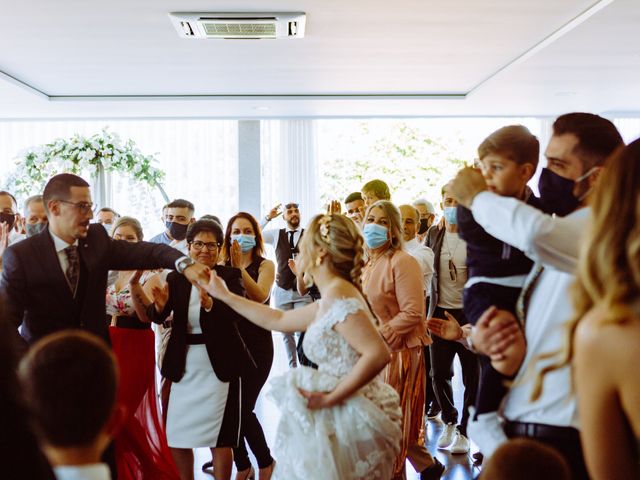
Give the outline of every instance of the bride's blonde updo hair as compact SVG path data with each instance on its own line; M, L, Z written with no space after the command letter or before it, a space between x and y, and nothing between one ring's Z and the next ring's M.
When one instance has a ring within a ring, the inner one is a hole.
M342 215L336 214L322 214L314 217L306 228L300 244L300 250L309 266L313 266L318 258L318 248L323 248L328 252L324 260L329 262L329 267L338 275L353 284L362 293L361 277L364 264L364 240L358 228L352 220Z

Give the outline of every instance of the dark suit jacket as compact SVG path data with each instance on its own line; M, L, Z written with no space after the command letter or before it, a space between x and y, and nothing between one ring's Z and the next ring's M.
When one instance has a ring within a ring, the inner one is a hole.
M3 262L4 268L0 282L0 296L10 310L10 317L16 328L23 324L23 336L27 342L31 343L50 333L69 328L82 328L95 334L109 342L108 325L105 321L106 282L109 270L123 270L175 268L175 261L183 256L181 252L166 245L143 242L133 243L111 239L101 225L90 225L86 239L79 240L78 249L81 262L81 271L75 298L72 293L60 265L53 240L48 230L10 246L4 253Z
M244 319L227 305L220 301L214 300L212 309L209 313L200 308L200 323L208 355L215 373L220 380L227 382L239 376L241 367L252 361L247 353L246 347L238 331L237 322ZM162 312L156 313L153 307L149 309L149 315L155 323L162 323L173 311L173 319L170 337L166 349L161 368L162 375L173 382L179 382L184 375L187 349L187 333L189 302L192 286L186 278L172 271L167 278L169 289L169 299ZM242 296L245 294L240 269L223 266L215 266L216 273L225 280L230 291Z

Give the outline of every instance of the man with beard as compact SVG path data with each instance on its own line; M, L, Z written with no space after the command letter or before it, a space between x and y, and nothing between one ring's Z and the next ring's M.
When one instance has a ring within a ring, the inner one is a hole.
M108 325L105 321L105 295L108 270L147 270L161 268L176 269L193 282L208 279L209 269L196 263L171 247L143 242L133 243L111 239L100 225L90 223L93 216L89 184L81 177L64 173L51 178L44 189L43 198L48 220L48 229L6 248L3 259L4 268L0 282L0 299L8 308L9 316L17 330L23 324L22 335L26 343L32 343L46 335L63 329L78 328L86 330L109 342Z
M172 246L186 254L187 249L186 240L186 235L187 227L196 220L194 216L195 208L193 203L187 200L181 199L175 199L163 208L163 218L165 225L165 231L148 240L152 243L160 243Z
M302 307L313 301L309 295L300 295L296 287L296 277L288 264L289 259L293 259L298 253L298 245L304 230L300 228L300 212L298 203L290 202L285 205L283 216L287 226L278 230L274 229L263 231L263 238L264 242L272 245L275 250L277 264L276 285L273 291L275 307L282 310L290 310ZM294 334L282 334L289 361L290 368L297 368L296 340ZM281 214L279 205L270 211L261 224L262 229L269 222Z

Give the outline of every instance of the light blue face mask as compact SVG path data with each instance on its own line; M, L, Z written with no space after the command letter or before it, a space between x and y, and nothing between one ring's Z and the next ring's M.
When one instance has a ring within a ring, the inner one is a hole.
M255 235L241 234L237 235L232 235L231 237L232 243L237 241L240 246L242 253L246 253L251 251L256 245Z
M388 240L388 230L386 227L373 223L369 223L364 226L363 230L363 234L365 242L368 248L373 249L379 248L385 244Z
M456 207L445 207L444 210L444 216L446 221L451 225L456 225L457 221Z

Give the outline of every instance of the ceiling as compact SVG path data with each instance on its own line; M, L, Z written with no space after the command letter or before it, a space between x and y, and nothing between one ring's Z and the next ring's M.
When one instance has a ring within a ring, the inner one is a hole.
M394 0L253 1L183 0L112 0L98 3L79 0L0 0L4 5L0 23L0 118L201 117L247 118L264 117L443 116L549 116L572 110L585 110L622 116L640 113L640 1L636 0ZM176 11L306 12L307 17L306 38L297 40L220 41L180 39L166 14Z

